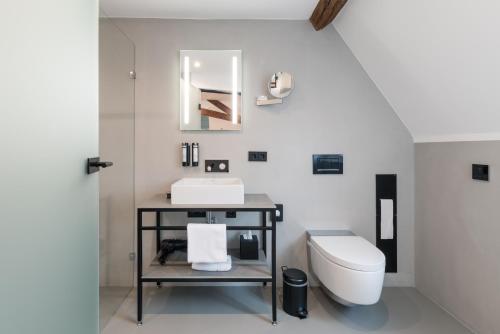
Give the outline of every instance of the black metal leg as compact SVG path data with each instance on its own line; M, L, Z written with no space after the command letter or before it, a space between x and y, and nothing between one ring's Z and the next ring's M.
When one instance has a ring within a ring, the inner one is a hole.
M142 326L142 292L143 294L142 287L142 246L142 211L138 209L137 218L137 324Z
M268 231L264 230L262 232L262 246L264 254L267 255L267 232ZM261 220L262 218L262 225L264 228L267 224L267 213L268 212L264 211L260 214L262 215Z
M262 248L265 255L267 256L267 230L262 230ZM261 214L262 225L264 228L267 224L267 213L266 211L262 211ZM267 282L263 282L263 287L267 286Z
M277 290L276 283L276 211L272 209L271 213L272 227L272 269L271 267L272 275L272 321L273 325L277 325L277 298L276 294Z
M156 233L156 251L157 253L160 251L161 239L161 232L158 228L157 230ZM156 212L156 227L160 227L161 225L161 212Z
M159 254L161 245L161 231L159 228L161 225L161 212L159 211L157 212L156 213L156 227L158 228L156 231L156 253ZM161 283L159 280L157 283L157 287L159 288L161 287Z

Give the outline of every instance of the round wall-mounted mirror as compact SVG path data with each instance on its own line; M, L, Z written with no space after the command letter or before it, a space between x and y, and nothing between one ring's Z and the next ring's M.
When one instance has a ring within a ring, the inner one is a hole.
M269 83L268 86L269 93L273 96L277 98L282 98L286 97L290 94L294 87L293 78L291 74L286 72L278 72L273 74Z

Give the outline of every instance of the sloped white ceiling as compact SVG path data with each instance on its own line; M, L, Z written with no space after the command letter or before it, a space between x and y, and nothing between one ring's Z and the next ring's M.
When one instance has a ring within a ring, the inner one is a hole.
M113 17L159 18L198 19L308 19L313 10L317 4L317 0L101 0L100 5L107 15Z
M416 142L435 141L485 140L500 139L500 0L442 0L426 1L404 0L350 0L335 21L334 25L365 69L411 132Z

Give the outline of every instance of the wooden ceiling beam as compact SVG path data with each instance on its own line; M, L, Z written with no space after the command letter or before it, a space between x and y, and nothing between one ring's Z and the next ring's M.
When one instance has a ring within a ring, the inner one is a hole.
M228 115L231 115L232 113L232 109L227 106L222 102L219 100L212 99L208 99L207 101Z
M332 22L347 2L347 0L319 0L319 1L311 16L309 20L312 24L315 30L318 31L324 28Z
M211 110L207 109L200 109L201 115L219 119L227 121L231 121L231 116L224 113Z

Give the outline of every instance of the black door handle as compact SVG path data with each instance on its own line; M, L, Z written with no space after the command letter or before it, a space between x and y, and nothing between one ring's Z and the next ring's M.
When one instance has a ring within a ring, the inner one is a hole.
M92 165L94 166L104 168L106 168L111 166L114 164L111 162L98 162Z
M106 168L114 165L113 164L112 162L101 162L99 157L94 157L96 158L88 158L87 163L87 173L90 174L97 172L101 169L99 168Z

